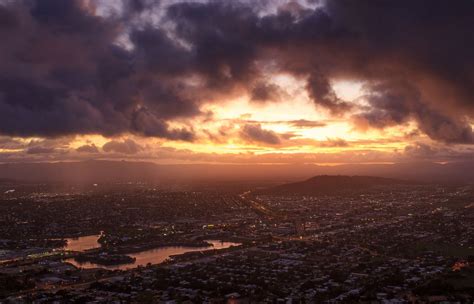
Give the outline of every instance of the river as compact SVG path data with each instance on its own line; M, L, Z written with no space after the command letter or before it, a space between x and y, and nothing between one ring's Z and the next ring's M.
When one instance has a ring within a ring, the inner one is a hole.
M82 252L91 249L100 248L102 244L98 243L98 240L101 235L101 234L97 235L93 235L85 236L74 238L68 238L66 239L67 243L65 247L64 248L65 250Z
M225 242L218 240L205 240L213 246L205 247L172 246L168 246L151 249L129 254L128 255L135 258L135 262L128 264L113 265L109 266L101 265L89 262L80 263L71 258L63 261L73 264L77 267L86 269L97 268L101 268L111 270L123 270L135 268L139 266L144 266L148 264L158 264L163 262L173 255L180 255L189 252L225 249L234 246L242 245L239 243L229 242ZM100 247L100 245L97 241L100 235L94 235L90 236L86 236L73 239L67 239L68 242L65 248L66 250L83 251Z

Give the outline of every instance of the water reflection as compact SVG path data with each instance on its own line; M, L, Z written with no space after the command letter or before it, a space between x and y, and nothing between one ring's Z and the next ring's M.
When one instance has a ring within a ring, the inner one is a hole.
M187 252L204 251L216 249L224 249L233 246L237 246L241 245L240 243L228 242L224 242L217 240L207 240L205 241L213 245L209 247L196 247L174 246L163 247L130 254L128 255L136 259L134 263L110 266L106 266L88 262L80 263L71 258L64 261L84 269L97 268L101 268L111 270L124 270L147 265L148 263L153 264L158 264L163 262L171 256L187 253Z
M67 243L65 247L64 248L65 250L82 252L91 249L99 248L101 245L98 241L98 240L101 235L97 235L93 235L74 238L68 238L66 239Z

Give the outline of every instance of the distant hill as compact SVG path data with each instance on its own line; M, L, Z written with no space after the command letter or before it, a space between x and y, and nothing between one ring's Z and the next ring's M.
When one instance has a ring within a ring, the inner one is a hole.
M380 186L397 185L408 185L414 183L397 179L367 176L352 176L330 175L322 175L320 176L316 176L302 182L290 183L269 188L259 191L258 194L293 195L314 195L335 194L349 192L359 192Z

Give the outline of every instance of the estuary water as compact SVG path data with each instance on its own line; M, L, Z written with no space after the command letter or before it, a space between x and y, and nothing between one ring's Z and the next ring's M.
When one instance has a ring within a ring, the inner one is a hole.
M77 267L85 269L100 268L111 270L124 270L138 267L139 266L145 266L148 264L158 264L163 262L169 258L170 256L183 254L189 252L213 250L217 250L242 245L239 243L229 242L225 242L218 240L205 240L213 246L205 247L172 246L159 247L129 254L126 254L136 259L134 263L106 266L88 262L80 263L71 258L63 261L73 264ZM100 247L100 244L96 242L100 235L95 235L91 236L87 236L74 239L68 239L68 245L64 248L68 250L83 251Z

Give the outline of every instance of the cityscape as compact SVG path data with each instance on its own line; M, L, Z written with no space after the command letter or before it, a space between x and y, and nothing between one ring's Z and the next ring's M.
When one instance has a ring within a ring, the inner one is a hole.
M406 303L451 302L468 303L473 300L474 216L474 190L472 186L421 184L385 184L352 193L329 193L317 196L272 194L262 190L233 193L229 191L171 191L147 184L91 185L82 189L34 184L14 184L6 182L2 184L0 227L2 249L0 259L1 298L7 303L30 302L40 303L61 302L121 303L126 302L170 302L234 303L367 302Z

